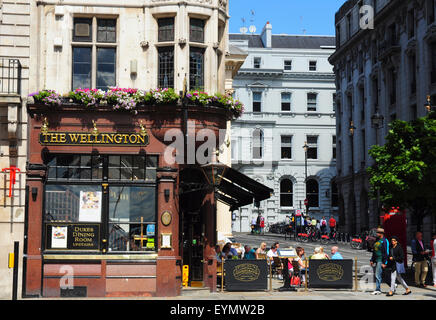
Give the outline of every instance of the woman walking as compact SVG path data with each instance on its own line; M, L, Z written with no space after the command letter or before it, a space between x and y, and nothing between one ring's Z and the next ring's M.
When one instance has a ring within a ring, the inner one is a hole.
M403 287L404 287L406 291L403 295L407 295L411 294L411 291L401 275L405 273L404 260L404 253L403 249L399 243L398 238L394 236L391 240L392 246L392 250L391 248L390 255L388 265L391 269L391 286L390 291L386 296L393 296L395 292L396 280L398 280Z

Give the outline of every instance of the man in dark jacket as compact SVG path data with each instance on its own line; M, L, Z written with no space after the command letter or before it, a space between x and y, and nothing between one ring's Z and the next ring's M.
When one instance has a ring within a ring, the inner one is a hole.
M374 245L373 255L370 261L371 267L375 267L376 289L372 294L377 295L381 294L381 285L383 278L383 271L386 267L388 263L389 257L389 244L388 240L384 237L384 229L378 227L377 232L377 241Z
M415 263L415 284L419 287L426 287L425 281L427 276L428 271L428 267L427 258L429 252L426 248L422 240L422 232L417 231L415 238L411 243L411 247L413 255L413 260Z

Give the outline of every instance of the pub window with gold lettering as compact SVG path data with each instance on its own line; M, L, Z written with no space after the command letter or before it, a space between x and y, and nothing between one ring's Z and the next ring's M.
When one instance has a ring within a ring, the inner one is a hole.
M156 171L158 159L157 155L109 155L93 154L89 155L67 154L45 154L45 163L47 167L47 181L45 186L44 211L45 250L64 251L77 250L100 251L104 253L139 251L155 251L157 246L156 213Z

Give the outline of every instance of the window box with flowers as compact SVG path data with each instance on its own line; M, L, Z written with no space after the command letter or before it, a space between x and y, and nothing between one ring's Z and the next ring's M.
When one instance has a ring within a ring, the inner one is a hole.
M53 90L42 90L28 95L33 98L35 104L42 104L48 106L57 106L70 105L83 106L86 108L94 108L116 110L125 110L136 114L140 108L145 110L148 106L177 105L181 102L188 106L212 107L225 109L231 111L232 118L236 119L242 115L244 108L241 102L232 98L231 96L219 94L212 95L199 91L191 91L187 92L183 100L173 89L154 89L147 91L130 88L122 88L114 87L106 91L99 89L77 89L66 94L62 95Z

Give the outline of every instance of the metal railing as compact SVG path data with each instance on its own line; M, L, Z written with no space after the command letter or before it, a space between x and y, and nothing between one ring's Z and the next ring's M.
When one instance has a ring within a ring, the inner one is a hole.
M0 94L21 94L21 73L22 67L19 59L12 58L8 58L0 57Z

